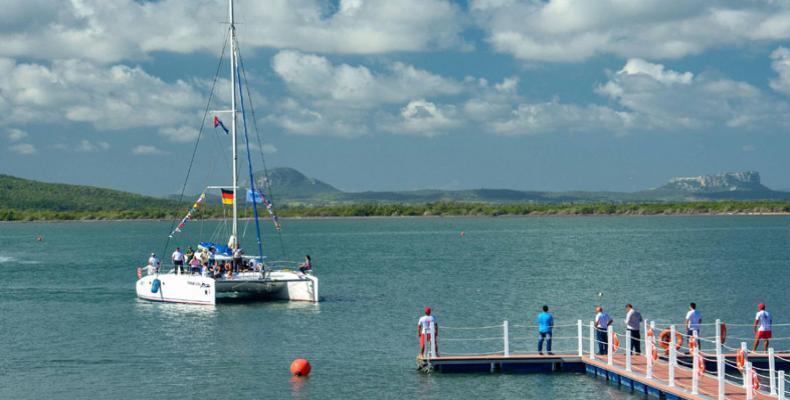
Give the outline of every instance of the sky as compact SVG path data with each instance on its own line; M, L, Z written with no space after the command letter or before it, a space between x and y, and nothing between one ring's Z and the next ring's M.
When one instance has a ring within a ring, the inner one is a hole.
M303 0L235 0L238 40L255 116L246 110L256 170L262 153L269 167L288 166L347 191L381 190L505 188L525 190L593 190L634 191L659 186L673 177L751 170L759 171L767 187L790 189L790 0L691 1L683 0L473 0L325 1ZM229 184L230 138L210 123L215 114L203 110L227 110L230 99L227 56L221 65L212 102L208 102L228 28L227 2L220 0L103 1L93 0L6 0L0 10L0 173L45 181L86 184L154 195L178 193L182 188L196 141L200 137L186 192L197 193L206 185Z

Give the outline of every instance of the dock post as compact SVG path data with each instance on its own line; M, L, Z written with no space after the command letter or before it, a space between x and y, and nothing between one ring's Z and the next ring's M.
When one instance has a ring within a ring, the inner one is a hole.
M676 334L676 329L675 325L671 325L669 352L668 369L668 386L673 387L675 386L675 371L676 349L676 341L677 343Z
M700 355L699 352L699 338L696 331L694 331L693 335L695 342L697 345L694 347L692 359L692 394L696 395L699 394L699 360Z
M594 322L590 320L589 327L589 356L591 360L595 360L595 333Z
M434 323L430 323L430 339L429 356L429 360L435 358L437 353L436 338L435 332L436 328Z
M776 376L775 361L774 350L771 346L768 350L769 376L769 381L770 395L774 396L777 394L776 387Z
M648 330L646 326L645 354L647 362L646 371L646 378L652 378L653 372L653 363L652 352L656 351L655 337L647 335ZM650 321L650 331L655 332L655 321Z
M507 357L510 355L509 342L509 327L508 322L506 319L503 323L503 330L504 346L504 350L503 352L505 357Z
M779 371L778 372L778 395L777 393L778 400L784 400L786 399L785 394L785 371L781 370Z
M718 385L718 389L717 391L719 400L725 400L725 370L724 359L722 351L721 334L721 322L718 318L716 321L715 337L716 345L716 364Z
M632 341L631 335L631 331L628 329L626 329L625 347L626 357L626 371L630 372L632 371L631 364L631 339Z
M744 375L744 379L746 395L746 400L753 400L752 379L752 362L745 362Z
M607 365L613 365L613 350L612 346L613 342L613 336L614 332L613 328L610 324L607 328Z
M741 346L740 348L744 356L744 364L749 364L748 359L747 345L746 342L741 342ZM743 387L748 391L750 388L749 384L747 384L747 380L745 376L746 375L744 375L743 380ZM746 374L746 372L751 372L749 371L744 370L743 374Z
M578 356L581 357L583 356L583 321L581 320L577 320L577 324L578 346Z

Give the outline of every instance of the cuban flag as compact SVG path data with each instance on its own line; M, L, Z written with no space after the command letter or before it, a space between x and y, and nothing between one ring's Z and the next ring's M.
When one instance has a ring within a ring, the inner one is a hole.
M216 128L219 126L223 129L226 134L229 134L229 130L228 130L220 119L216 116L214 116L213 123L214 127Z

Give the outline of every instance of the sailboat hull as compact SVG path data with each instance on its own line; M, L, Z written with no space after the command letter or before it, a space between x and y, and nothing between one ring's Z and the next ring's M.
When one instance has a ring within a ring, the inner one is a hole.
M243 273L236 276L232 279L216 279L195 275L167 273L163 274L144 276L137 281L136 288L137 296L142 299L153 301L213 305L221 298L248 299L261 299L318 302L318 279L312 275L289 271L273 271L264 276L259 273ZM160 281L157 285L154 280Z

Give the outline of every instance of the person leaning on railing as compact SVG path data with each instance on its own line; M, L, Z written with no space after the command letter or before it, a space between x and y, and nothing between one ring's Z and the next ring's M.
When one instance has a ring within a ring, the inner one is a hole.
M631 347L629 350L634 354L641 354L641 338L640 327L643 320L641 313L634 309L631 303L625 305L626 313L627 313L625 319L626 328L630 331L631 341Z
M608 328L613 322L612 318L605 312L601 306L597 306L596 309L595 323L596 331L596 338L598 342L598 346L599 350L598 354L603 355L607 354L608 350L608 337L607 339Z

